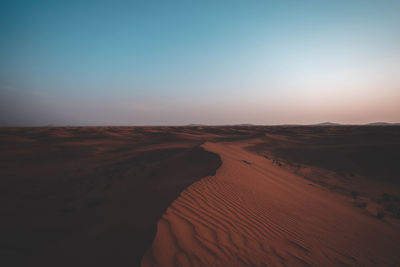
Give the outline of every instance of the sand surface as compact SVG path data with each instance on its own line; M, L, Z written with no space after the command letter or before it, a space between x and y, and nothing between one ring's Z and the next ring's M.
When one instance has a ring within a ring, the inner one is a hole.
M191 265L211 266L259 265L314 266L399 266L400 204L400 127L358 126L245 126L120 127L38 127L0 128L0 266L131 266L150 265L167 266ZM383 212L385 218L376 218L378 210Z
M142 266L332 266L400 266L400 231L399 224L390 220L380 220L353 206L349 198L330 191L274 164L269 159L244 150L248 143L234 142L206 143L202 146L207 150L216 153L222 158L222 165L214 176L206 177L188 187L172 204L159 221L156 237L142 260Z

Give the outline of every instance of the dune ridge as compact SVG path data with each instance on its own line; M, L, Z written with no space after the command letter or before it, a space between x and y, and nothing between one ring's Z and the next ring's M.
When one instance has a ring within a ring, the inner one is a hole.
M331 192L277 166L270 160L244 150L246 143L235 142L225 143L216 143L206 142L203 146L206 150L216 153L222 158L222 165L214 176L209 176L192 184L172 203L158 223L158 230L155 238L142 260L142 266L400 266L400 243L399 224L378 220L353 207L349 199Z

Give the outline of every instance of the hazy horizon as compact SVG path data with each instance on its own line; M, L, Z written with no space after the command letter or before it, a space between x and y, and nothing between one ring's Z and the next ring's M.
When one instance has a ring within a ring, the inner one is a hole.
M330 3L319 1L274 1L258 2L232 1L191 3L183 2L154 2L72 1L55 3L48 1L4 1L0 10L0 27L3 39L0 46L0 126L89 125L180 125L195 124L218 125L241 124L275 125L280 124L313 124L325 122L348 124L362 124L376 122L400 123L400 15L400 1L337 1Z

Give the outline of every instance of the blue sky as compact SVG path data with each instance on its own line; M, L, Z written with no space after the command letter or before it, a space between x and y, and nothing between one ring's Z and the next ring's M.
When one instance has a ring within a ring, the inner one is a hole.
M193 123L218 124L244 123L267 124L296 123L314 123L324 121L333 121L345 123L363 123L373 121L400 122L400 1L195 1L99 1L3 1L0 13L1 42L0 47L0 125L177 125Z

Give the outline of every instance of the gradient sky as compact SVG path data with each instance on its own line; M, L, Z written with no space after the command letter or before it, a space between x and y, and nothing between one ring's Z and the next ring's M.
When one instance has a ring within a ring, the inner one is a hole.
M192 123L219 124L250 123L261 124L310 123L329 121L344 123L364 123L376 121L400 122L400 1L232 1L88 1L2 1L0 9L0 125L179 125Z

